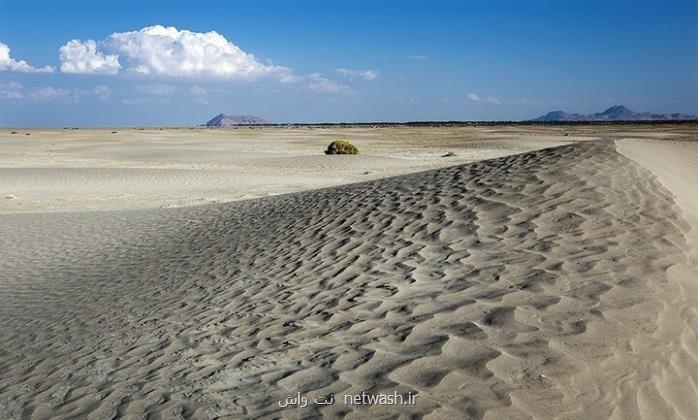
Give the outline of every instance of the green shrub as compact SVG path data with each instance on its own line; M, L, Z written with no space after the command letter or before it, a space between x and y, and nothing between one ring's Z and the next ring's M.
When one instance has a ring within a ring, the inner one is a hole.
M352 155L360 153L356 146L345 140L337 140L330 143L325 152L325 154L329 155L338 154L348 154Z

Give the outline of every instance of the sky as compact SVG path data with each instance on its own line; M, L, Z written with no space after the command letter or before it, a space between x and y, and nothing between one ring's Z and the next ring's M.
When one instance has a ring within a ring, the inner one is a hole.
M698 0L686 1L553 0L549 1L344 0L171 1L0 1L0 126L181 126L202 124L219 113L257 115L271 122L343 122L445 120L524 120L555 110L584 113L597 112L619 103L637 111L698 113Z

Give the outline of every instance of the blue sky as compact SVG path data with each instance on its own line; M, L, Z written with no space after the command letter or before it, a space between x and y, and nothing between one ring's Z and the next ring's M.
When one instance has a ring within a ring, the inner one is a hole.
M638 111L698 113L698 1L280 1L42 1L0 1L0 126L29 126L189 125L202 123L220 112L258 115L272 122L452 120L526 120L552 110L589 113L620 103Z

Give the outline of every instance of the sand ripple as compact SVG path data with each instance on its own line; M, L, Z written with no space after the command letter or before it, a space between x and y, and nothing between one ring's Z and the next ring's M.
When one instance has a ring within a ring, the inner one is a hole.
M696 276L688 268L686 236L690 230L666 189L646 170L616 152L612 142L581 143L389 179L249 201L193 208L122 212L0 215L0 411L5 417L170 418L312 417L381 418L421 415L425 418L689 418L697 409L698 359L695 352L697 310L671 276ZM312 396L363 392L418 394L417 404L406 406L333 406L281 409L276 402L292 391Z

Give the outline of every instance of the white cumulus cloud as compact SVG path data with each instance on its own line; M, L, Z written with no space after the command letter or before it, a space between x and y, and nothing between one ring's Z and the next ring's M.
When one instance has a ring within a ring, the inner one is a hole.
M116 74L120 70L121 66L118 60L118 55L114 54L105 55L97 49L97 43L93 40L82 41L74 39L59 48L59 56L61 63L61 71L65 73L90 74Z
M252 80L267 76L275 76L282 80L293 75L292 71L285 67L263 64L251 54L245 52L216 31L201 33L156 25L135 31L112 34L107 42L131 64L133 70L139 73L186 77L197 76L209 76Z
M115 74L126 72L144 75L194 79L209 78L240 81L253 81L261 79L271 79L284 83L300 84L311 91L319 93L344 93L350 91L349 87L330 79L319 73L313 73L306 76L296 74L293 69L261 61L251 54L246 52L217 32L198 32L159 25L153 25L134 31L113 33L101 41L73 39L61 47L59 53L62 73L88 73ZM373 80L379 76L376 70L360 70L338 69L348 79ZM193 96L204 97L206 93L199 90L191 92Z
M46 66L39 68L33 67L23 60L17 60L12 58L10 54L11 50L7 44L0 42L0 71L9 71L29 73L51 73L55 70L50 66Z
M291 82L298 81L292 70L286 67L262 63L251 54L247 53L215 31L201 33L156 25L134 31L113 33L103 42L72 40L60 48L61 70L68 73L100 73L115 74L124 66L126 70L142 74L178 77L213 77L243 80L253 80L265 77L274 77L283 82Z
M367 80L368 81L377 79L380 73L376 70L358 70L342 68L339 68L335 70L340 74L346 78L350 80L359 79Z

